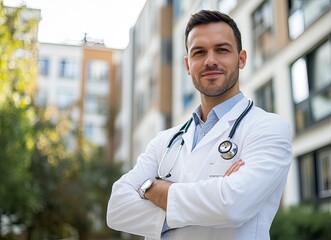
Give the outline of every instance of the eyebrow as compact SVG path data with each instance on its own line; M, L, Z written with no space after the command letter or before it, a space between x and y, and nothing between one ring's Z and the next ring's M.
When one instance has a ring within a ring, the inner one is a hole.
M232 48L233 48L233 45L227 42L222 42L224 43L219 43L215 45L217 47L221 47L226 46Z
M215 47L228 47L233 48L233 45L227 42L224 42L220 43L215 44L214 48ZM189 48L189 52L191 52L205 49L205 47L203 46L197 45L199 46L195 46L190 49Z
M195 50L199 50L204 49L206 48L202 46L196 46L192 47L190 50L189 48L190 52L191 52Z

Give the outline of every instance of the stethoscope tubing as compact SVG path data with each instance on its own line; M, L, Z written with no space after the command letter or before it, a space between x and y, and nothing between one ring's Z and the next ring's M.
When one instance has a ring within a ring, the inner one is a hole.
M238 126L241 121L246 115L249 112L253 105L253 101L249 99L248 102L249 100L249 102L246 108L245 109L237 119L234 124L228 136L228 140L232 139L232 138L234 134L237 129Z
M221 154L222 158L226 160L232 159L236 154L237 153L237 145L231 141L232 138L235 133L238 126L241 121L247 114L249 112L253 105L253 101L249 99L248 105L247 106L237 119L231 129L227 139L220 144L218 149ZM166 175L161 175L161 169L167 154L168 154L171 148L177 139L188 131L189 127L191 124L194 118L190 118L180 129L178 132L176 132L170 140L164 153L161 159L158 169L158 175L155 179L165 179L170 177L171 176L171 172L173 169L177 161L182 148L184 144L184 139L182 139L182 140L176 154L174 162L172 166ZM225 143L231 144L229 150L223 151L220 150L220 147ZM233 145L236 149L233 149L232 147Z
M176 162L177 162L180 152L185 142L183 138L181 142L180 145L180 146L176 154L174 163L171 168L166 175L161 175L161 168L164 162L164 160L166 156L169 152L172 146L178 137L181 136L188 131L188 129L191 124L193 120L193 118L190 118L180 129L178 132L173 135L168 144L166 150L163 155L158 168L158 176L155 178L160 179L165 179L170 177L172 175L170 174L174 167Z

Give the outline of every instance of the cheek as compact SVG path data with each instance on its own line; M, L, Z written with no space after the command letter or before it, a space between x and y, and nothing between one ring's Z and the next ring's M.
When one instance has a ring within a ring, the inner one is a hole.
M201 69L201 64L200 64L197 62L192 62L190 63L190 67L189 71L190 75L194 75L198 73Z
M224 58L222 62L223 65L226 69L231 70L237 69L240 64L239 59L228 58Z

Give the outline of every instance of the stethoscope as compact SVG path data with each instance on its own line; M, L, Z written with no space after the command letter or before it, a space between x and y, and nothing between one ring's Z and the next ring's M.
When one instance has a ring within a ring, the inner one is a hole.
M219 144L218 150L220 153L222 158L226 160L230 160L231 159L237 154L238 150L238 146L233 142L231 140L233 137L238 126L241 121L247 114L251 109L253 105L253 101L249 99L247 107L245 109L236 120L232 128L231 129L229 134L227 140L226 140ZM170 177L171 176L171 172L173 169L178 159L181 150L184 144L184 138L180 143L180 145L175 157L174 163L166 175L161 175L161 169L167 154L168 154L171 149L173 145L183 134L187 132L194 118L190 118L180 129L178 132L173 135L168 144L166 150L163 155L158 168L158 174L157 179L165 179Z

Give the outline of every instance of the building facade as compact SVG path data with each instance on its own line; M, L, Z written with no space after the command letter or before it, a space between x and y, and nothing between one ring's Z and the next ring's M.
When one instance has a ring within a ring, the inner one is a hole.
M64 112L68 112L72 120L73 126L78 128L89 142L98 146L106 147L111 157L113 153L113 134L114 119L117 109L119 92L117 88L117 72L119 59L121 55L121 51L107 48L102 44L88 41L85 39L82 43L72 45L68 44L40 43L38 52L39 58L39 73L38 82L39 88L37 96L38 105L53 106Z
M330 1L326 0L309 1L291 0L287 1L283 0L240 0L222 0L194 1L196 4L190 4L184 1L174 1L174 19L175 17L173 39L174 43L174 72L173 81L177 83L182 81L181 85L174 85L173 91L177 94L173 100L174 111L173 123L177 124L189 115L198 103L198 97L193 87L189 86L184 65L179 63L183 58L183 44L181 40L185 24L190 14L202 9L214 9L225 12L235 19L242 33L243 47L248 53L248 62L240 76L241 88L245 95L254 100L255 104L269 111L278 113L290 122L293 133L293 161L283 199L283 205L290 205L308 202L313 202L325 208L331 209L331 113L331 23Z
M120 117L126 124L120 124L120 120L116 120L119 126L118 134L120 142L117 146L121 146L117 152L117 159L124 162L125 170L130 169L138 155L143 151L151 138L157 134L160 130L170 127L171 123L172 103L171 105L172 87L172 10L171 1L161 0L156 0L152 1L147 1L135 25L132 29L130 42L128 47L124 52L122 67L123 84L122 105ZM131 128L131 134L127 131ZM124 146L128 147L126 150Z
M293 143L293 160L283 198L283 204L287 206L309 202L330 210L331 206L331 36L331 4L329 0L306 1L302 0L184 0L162 1L148 0L132 32L129 46L126 50L122 65L127 67L127 79L132 97L128 96L129 100L127 116L131 114L133 121L127 125L131 127L132 140L130 147L125 150L127 154L122 160L127 162L127 170L132 167L139 153L143 151L149 141L160 130L185 122L199 103L199 96L187 74L184 63L184 57L186 53L184 42L184 29L190 15L202 9L212 9L225 12L235 19L242 34L243 48L247 50L248 60L245 68L240 74L241 88L245 95L253 100L256 105L268 111L277 113L284 117L291 124ZM167 40L171 36L171 58L165 67L161 59L167 59L169 53L162 39L162 22L170 23L171 31L164 35ZM164 73L161 69L169 69L169 73ZM163 15L165 9L169 11L168 15ZM127 93L128 89L123 89L123 94ZM131 140L126 138L123 142ZM166 101L164 106L161 101Z

